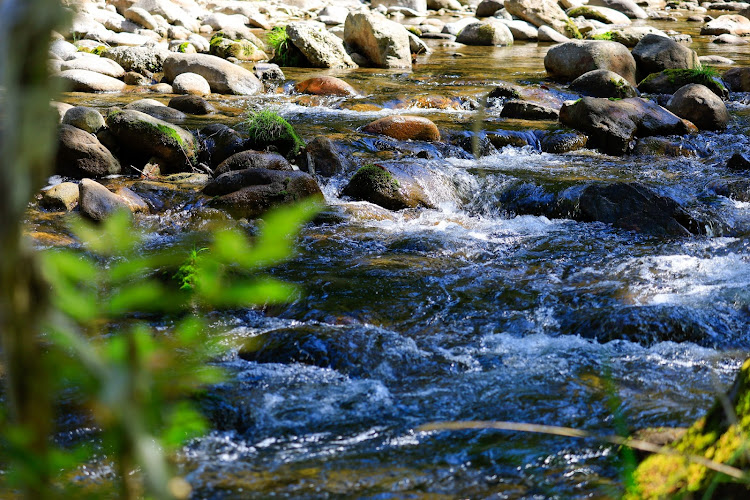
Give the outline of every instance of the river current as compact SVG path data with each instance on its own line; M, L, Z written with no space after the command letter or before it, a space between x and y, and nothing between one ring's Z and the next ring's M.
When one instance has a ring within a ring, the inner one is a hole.
M697 151L693 156L605 156L588 149L561 155L542 153L533 146L507 146L477 160L415 144L384 145L356 129L387 113L427 115L444 131L549 129L557 124L503 119L496 107L480 113L481 98L499 82L517 83L553 103L572 97L563 85L545 80L543 57L548 45L519 43L513 48L441 47L432 40L433 54L420 57L412 73L378 70L324 72L345 79L365 95L359 98L313 99L276 92L257 97L212 99L225 116L187 123L189 129L215 120L232 126L246 109L273 106L308 140L322 134L336 139L356 165L369 161L415 162L438 173L438 181L425 188L439 200L438 208L391 212L338 196L352 172L320 180L328 207L302 232L296 258L273 269L275 276L302 286L303 298L282 308L215 313L215 323L228 331L228 352L216 362L228 370L228 381L213 388L207 408L214 430L184 447L180 463L198 498L616 498L622 490L624 464L617 448L596 441L497 431L420 432L418 426L434 421L495 420L566 426L607 435L652 426L686 426L708 409L717 393L725 390L750 349L750 204L707 193L707 184L733 175L723 166L733 152L748 150L749 97L734 94L729 105L734 119L726 133L704 133L684 140ZM603 224L516 214L503 203L503 194L520 186L543 198L553 185L582 185L593 180L636 180L676 200L693 213L708 214L724 228L708 227L708 235L674 239L640 235ZM169 244L200 226L200 210L189 197L162 213L138 219L156 242ZM750 48L727 54L681 23L700 55L720 53L745 65L750 63ZM275 345L251 361L238 356L239 345L260 336ZM133 97L71 94L67 100L105 108ZM425 96L449 98L449 109L426 109L412 99ZM289 82L320 74L319 70L284 68ZM446 185L454 196L441 196Z

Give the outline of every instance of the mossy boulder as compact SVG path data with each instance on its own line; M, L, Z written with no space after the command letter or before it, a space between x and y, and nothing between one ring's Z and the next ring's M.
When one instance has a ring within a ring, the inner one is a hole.
M618 74L608 70L602 69L588 72L575 79L570 85L570 89L580 94L593 97L608 98L621 98L636 97L639 93L628 81Z
M136 110L113 110L107 117L107 125L119 146L133 155L145 158L157 157L162 161L167 173L171 173L188 170L196 162L198 150L197 143L192 134L184 129Z
M233 58L244 61L263 61L269 59L268 55L251 41L243 39L239 39L235 40L225 37L220 34L216 34L210 41L210 54L225 59L232 57Z
M270 110L264 110L251 114L240 126L246 131L248 138L245 144L247 149L277 151L288 159L294 158L305 147L305 143L298 135L291 124L278 114Z
M422 188L414 178L405 172L392 166L388 168L382 165L374 164L367 164L359 169L354 175L341 193L356 200L367 201L391 210L398 210L407 208L426 207L434 207Z
M667 69L694 69L700 67L697 54L692 49L669 38L658 34L647 34L633 47L632 54L637 64L638 80L642 79L653 73L657 73Z
M636 487L625 495L625 499L700 498L709 491L710 498L748 498L750 494L748 486L688 459L685 455L694 455L745 470L750 465L746 451L747 437L750 430L750 359L744 362L733 385L726 395L718 398L707 414L695 422L680 439L670 446L678 455L657 454L651 455L638 466L633 475Z
M657 94L673 94L682 87L689 84L699 84L705 86L722 99L728 99L729 95L729 91L718 76L712 72L700 69L667 69L657 73L651 74L638 84L638 88L641 92Z

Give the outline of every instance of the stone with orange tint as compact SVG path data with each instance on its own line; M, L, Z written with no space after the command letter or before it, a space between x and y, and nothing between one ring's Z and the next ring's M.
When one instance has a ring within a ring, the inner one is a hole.
M383 117L368 124L363 128L363 132L381 135L386 135L399 140L409 140L440 141L440 133L436 125L430 120L424 117L403 115L395 115L393 116Z
M301 93L317 95L351 97L359 95L357 91L348 83L338 78L327 76L309 78L295 85L295 91Z

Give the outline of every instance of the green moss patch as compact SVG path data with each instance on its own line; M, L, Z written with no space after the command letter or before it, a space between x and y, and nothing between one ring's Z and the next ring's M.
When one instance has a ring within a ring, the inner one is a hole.
M249 146L256 149L268 149L269 145L275 147L282 154L288 158L296 156L305 145L304 141L300 138L290 123L274 111L268 110L263 110L256 113L252 113L240 126L247 132Z

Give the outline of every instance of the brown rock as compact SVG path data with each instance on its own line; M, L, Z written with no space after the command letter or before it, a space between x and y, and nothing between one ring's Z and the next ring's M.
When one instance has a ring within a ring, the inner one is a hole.
M300 93L317 95L350 97L357 96L358 92L348 83L338 78L327 76L309 78L295 85L295 91Z
M386 135L399 140L409 140L440 141L440 133L436 125L430 120L423 117L404 115L394 115L381 118L366 125L362 130L367 133L382 135Z

